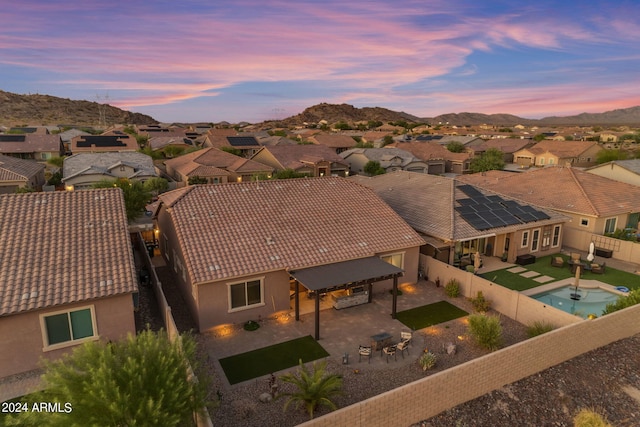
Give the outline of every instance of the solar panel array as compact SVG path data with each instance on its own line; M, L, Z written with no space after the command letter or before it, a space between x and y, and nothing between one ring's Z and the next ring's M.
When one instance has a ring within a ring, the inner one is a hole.
M259 144L255 137L251 136L228 136L227 139L230 145L234 147L239 146L255 146L259 145Z
M93 146L98 147L126 147L125 143L121 141L120 136L104 135L92 135L88 136L85 136L77 142L77 147L89 147Z
M462 185L457 187L470 198L457 200L459 205L455 209L459 212L463 219L476 229L480 231L494 228L527 223L550 218L547 214L532 207L527 205L521 205L517 202L512 200L506 200L499 196L495 195L486 196L471 185Z

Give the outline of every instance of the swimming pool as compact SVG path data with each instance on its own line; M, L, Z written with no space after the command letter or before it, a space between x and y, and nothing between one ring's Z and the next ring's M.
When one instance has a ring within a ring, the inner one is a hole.
M614 303L621 294L610 291L600 288L587 288L579 287L577 292L580 297L577 301L570 297L575 293L575 286L564 286L551 290L530 296L535 299L548 305L566 312L586 319L591 315L601 316L607 304Z

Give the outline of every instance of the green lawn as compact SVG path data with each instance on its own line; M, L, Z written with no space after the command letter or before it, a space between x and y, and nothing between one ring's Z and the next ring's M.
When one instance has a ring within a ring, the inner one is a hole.
M219 361L231 385L299 365L299 358L304 362L313 361L328 356L328 352L310 336L300 338L296 339L221 359Z
M566 263L568 256L556 254L538 258L534 264L522 266L528 270L534 271L554 278L554 281L570 278L574 276ZM634 289L640 287L640 277L635 274L611 268L607 266L604 274L595 274L588 271L584 271L581 278L591 280L597 280L615 286L625 286L630 289ZM510 267L506 269L494 271L480 275L488 280L492 281L510 289L518 291L522 291L543 285L532 278L524 278L518 274L507 271ZM565 267L555 267L551 265L551 257L562 256L565 261ZM599 258L598 261L603 262Z
M413 330L421 329L468 315L467 312L445 301L441 301L436 303L431 304L399 312L396 314L396 318L405 325Z

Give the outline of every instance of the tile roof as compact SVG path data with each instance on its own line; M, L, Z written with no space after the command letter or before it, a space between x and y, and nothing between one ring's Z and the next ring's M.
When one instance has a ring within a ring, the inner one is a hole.
M331 148L325 145L313 145L305 144L303 145L298 144L294 145L284 145L265 147L261 149L271 153L284 169L289 169L296 170L311 163L317 163L323 161L327 161L341 164L347 166L347 162Z
M348 135L336 134L317 134L308 138L318 144L324 145L333 148L351 148L356 145L356 141Z
M265 181L257 183L235 183L191 186L162 194L160 212L165 208L172 219L186 262L188 272L194 284L282 269L298 269L371 256L384 252L419 246L425 243L420 236L371 190L344 179L335 177L323 177Z
M550 209L579 214L603 217L640 211L640 188L636 186L596 175L575 168L554 166L523 173L515 173L500 171L491 171L484 174L461 175L458 179L489 190Z
M355 176L349 178L372 189L416 230L426 235L436 237L445 241L458 241L487 235L492 233L501 234L525 228L530 228L532 223L501 227L497 227L481 231L477 230L463 219L459 212L455 210L457 200L469 198L466 194L457 188L462 182L449 178L433 175L402 171L398 171L373 177ZM542 225L566 221L566 217L553 211L540 209L550 216L550 220L543 220L535 222ZM479 190L486 195L496 194L490 191Z
M632 159L628 160L617 160L606 163L607 165L614 164L619 166L627 170L636 174L640 175L640 159ZM603 165L599 165L587 169L595 169Z
M30 178L44 170L45 166L32 160L26 160L0 154L0 181L16 181L29 180Z
M475 151L485 151L490 148L494 148L506 153L513 153L522 149L533 143L533 140L529 139L511 138L506 138L504 139L500 138L498 139L485 140L479 139L470 143L467 147L472 149Z
M76 176L90 174L102 174L108 177L117 178L110 171L115 167L121 165L127 165L133 168L137 177L144 176L153 177L157 176L154 166L152 158L146 154L135 152L104 152L100 153L79 153L65 158L63 166L63 179L69 179Z
M52 152L59 151L61 147L61 139L59 135L41 134L26 134L22 135L0 135L0 152L5 153L23 153L46 152Z
M384 148L356 148L344 151L339 155L344 159L348 159L349 156L353 154L363 154L367 159L379 162L384 169L388 167L393 163L391 162L395 157L401 160L400 165L403 167L414 162L422 161L409 152L398 148L388 147Z
M527 149L532 153L537 155L549 152L560 158L567 158L578 157L583 153L592 147L599 144L597 142L589 141L565 141L543 140Z
M466 152L460 153L455 153L451 152L445 147L437 142L429 141L426 142L413 141L409 142L398 142L394 144L394 147L405 150L422 160L441 159L458 162L463 162L468 160L471 158L471 154Z
M259 173L264 172L269 173L273 171L273 168L251 160L234 155L213 147L206 148L171 159L166 161L165 164L180 172L185 175L199 166L210 166L234 172Z
M0 195L0 316L138 291L122 191L114 188L89 190L77 192L55 192Z

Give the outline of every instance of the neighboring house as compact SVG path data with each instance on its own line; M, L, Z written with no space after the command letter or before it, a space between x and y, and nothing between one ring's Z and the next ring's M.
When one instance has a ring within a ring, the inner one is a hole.
M508 262L514 262L517 256L525 254L540 256L559 252L562 246L566 217L561 214L486 191L452 178L398 171L393 173L371 177L355 176L349 179L371 188L408 223L425 238L427 245L420 252L456 265L461 258L478 251L487 256L502 256L506 253Z
M460 177L463 181L482 188L562 213L571 219L565 226L564 244L570 247L585 249L595 239L594 235L601 235L628 227L637 228L640 217L640 187L610 179L570 167L550 167L534 170L527 173L516 173L501 171L492 171Z
M349 171L348 163L331 148L323 145L296 145L282 145L263 147L250 159L252 160L267 165L278 171L289 169L299 173L314 177L325 176L339 176L344 177L348 175Z
M249 158L255 154L262 146L256 138L255 136L241 136L243 135L228 136L213 134L215 135L208 135L205 140L204 147L212 147L220 149L227 147L240 151L240 155L244 157Z
M445 169L443 173L448 173L459 174L470 173L470 164L473 156L468 152L458 153L451 152L438 142L429 141L425 142L415 141L409 142L398 142L394 144L394 147L408 151L418 158L428 162L435 160L444 160L445 164ZM437 174L440 172L430 172L430 174Z
M43 164L30 160L25 160L9 156L0 155L0 193L13 193L19 188L27 188L42 192L42 187L45 183L45 177L44 173L45 167Z
M197 177L206 179L208 183L220 183L250 181L257 176L266 176L270 177L274 169L271 167L249 159L237 156L215 148L205 148L194 152L189 153L173 159L165 161L166 173L176 181L187 185L190 177Z
M465 146L474 156L480 156L489 149L495 149L500 150L503 154L503 160L507 163L514 163L514 153L534 145L535 141L531 139L511 138L506 139L496 139L488 140L478 139L471 142Z
M76 128L73 128L59 133L64 149L65 154L71 154L71 141L74 137L92 135L89 133Z
M464 145L465 147L478 142L485 141L477 136L446 135L438 139L438 143L445 146L452 143L458 143Z
M174 157L174 153L180 153L192 148L196 145L193 140L184 136L154 136L149 137L148 144L152 151L161 152L168 158Z
M385 137L389 136L393 137L393 134L389 132L375 131L370 131L364 133L361 138L363 143L371 144L375 147L383 147ZM352 148L356 144L352 144L351 147L346 148Z
M320 133L309 137L308 141L329 147L334 150L336 154L338 154L346 150L355 146L356 142L353 138L347 135L341 134L332 134Z
M72 154L83 153L112 152L133 151L138 151L138 144L135 137L126 133L117 131L107 135L82 135L71 138L71 150Z
M397 214L369 189L340 177L324 177L210 185L197 185L160 194L160 203L154 217L159 234L160 250L167 263L176 273L176 285L180 289L200 331L220 325L242 323L290 311L297 302L303 289L321 291L343 290L357 284L369 286L369 303L374 285L376 292L386 292L394 286L388 278L404 271L403 282L413 283L417 282L419 247L425 243ZM315 267L320 267L324 273L313 274Z
M428 173L432 165L425 161L419 159L409 152L396 148L355 148L340 153L340 156L349 163L349 172L352 174L362 174L365 166L368 162L373 161L379 162L380 166L385 169L386 173L392 172L398 170L403 170L422 173ZM444 160L440 163L444 166ZM440 173L444 173L444 167Z
M81 190L90 188L95 184L104 180L112 180L120 178L143 182L157 176L151 157L142 153L134 152L116 152L112 153L80 153L65 158L63 166L63 176L62 181L68 190Z
M8 156L45 162L54 157L59 157L63 155L64 151L61 139L59 135L29 133L31 134L6 134L0 135L0 153Z
M0 353L0 378L40 368L42 359L55 359L82 343L100 339L105 341L121 339L130 333L135 334L134 305L133 294L137 292L137 280L123 197L121 190L112 188L77 192L54 192L0 195L0 278L0 334L3 349Z
M616 160L588 168L586 171L593 174L640 187L640 159L632 159L630 160Z
M543 140L532 146L519 150L514 153L514 162L524 168L532 166L544 167L557 165L562 166L590 166L595 164L597 155L602 149L597 142L587 141L565 141Z

